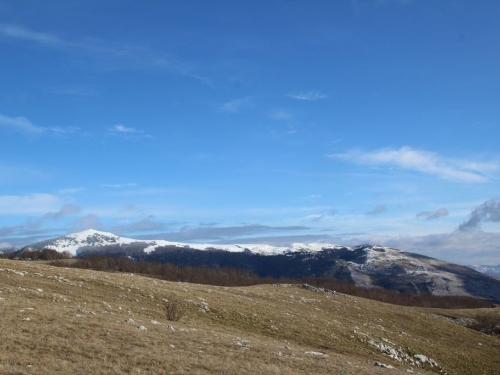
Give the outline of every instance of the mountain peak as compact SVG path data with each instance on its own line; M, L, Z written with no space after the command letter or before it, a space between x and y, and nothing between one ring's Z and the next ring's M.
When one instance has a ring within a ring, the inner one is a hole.
M83 237L95 235L98 235L110 237L120 237L110 232L99 231L94 229L88 229L83 231L72 233L68 236L77 237Z

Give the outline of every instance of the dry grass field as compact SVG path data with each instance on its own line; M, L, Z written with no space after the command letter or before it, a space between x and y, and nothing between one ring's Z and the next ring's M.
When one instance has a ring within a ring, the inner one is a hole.
M303 374L388 374L395 373L500 374L500 339L477 332L454 323L454 318L469 319L481 314L500 314L500 309L470 310L445 310L402 307L340 294L331 295L305 289L295 285L268 285L232 288L168 282L131 274L98 272L90 270L58 268L40 263L0 260L0 374ZM166 300L177 305L186 312L179 321L168 321L165 311ZM375 366L375 362L394 367L390 368Z

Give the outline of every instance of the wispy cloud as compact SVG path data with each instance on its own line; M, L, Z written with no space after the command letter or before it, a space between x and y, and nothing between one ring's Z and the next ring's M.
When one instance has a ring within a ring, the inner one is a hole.
M28 41L52 47L60 47L68 44L64 41L57 36L53 34L35 31L26 28L18 25L4 25L0 25L0 35L6 37Z
M320 194L313 194L299 198L301 199L310 201L314 201L322 197L321 196Z
M150 139L154 137L148 134L147 134L142 130L136 129L138 128L124 126L123 124L117 124L112 127L108 129L110 133L119 136L130 139L137 139L148 138Z
M0 214L34 214L45 213L50 211L54 211L56 207L60 205L60 201L58 197L54 195L42 193L33 194L18 196L20 195L6 195L0 196Z
M98 230L103 228L103 224L102 223L99 219L97 215L93 214L89 214L79 219L74 221L72 227L72 231L75 232L81 231L89 229L93 229Z
M284 246L291 243L310 243L312 242L329 244L330 243L334 243L331 236L322 234L318 235L312 234L306 235L271 236L267 236L247 237L238 238L238 243L243 244L266 244L276 246ZM234 243L234 242L227 240L214 241L214 243L223 244Z
M16 164L4 163L0 161L0 186L19 183L25 183L34 181L38 182L50 179L54 176L51 176L41 169L36 167Z
M145 232L158 231L165 230L168 226L167 224L161 221L156 220L156 219L153 215L149 215L149 216L141 220L127 223L123 224L113 227L111 231L118 234L127 233Z
M56 95L83 96L81 97L89 96L93 96L98 95L98 92L94 89L87 87L77 87L64 86L60 87L55 87L48 90L49 93Z
M213 87L214 85L210 78L199 72L199 69L170 55L163 53L159 53L151 49L129 43L112 43L104 40L93 38L86 38L79 40L68 40L56 34L32 30L26 27L20 25L6 24L0 24L0 37L6 38L58 50L64 52L87 57L105 64L107 60L113 60L113 69L120 68L139 68L143 67L163 69L184 76L195 79L209 86Z
M293 115L289 112L285 110L276 110L272 112L271 111L270 117L275 120L284 121L289 121L293 120Z
M252 98L248 97L244 97L246 98L242 98L229 101L225 103L220 107L220 111L226 113L233 114L238 113L242 110L249 107L253 106Z
M220 227L212 226L205 226L193 228L187 227L182 227L179 231L170 233L165 233L158 236L161 239L177 241L210 241L230 239L237 241L240 236L263 233L284 232L293 232L310 229L308 227L300 226L269 226L257 224L247 224L249 225Z
M387 207L384 205L378 205L372 210L366 213L368 215L379 215L383 213L387 212Z
M64 188L66 189L62 189L58 190L58 193L61 194L66 195L71 194L75 194L83 191L85 189L83 188Z
M132 127L127 127L121 124L118 124L111 128L111 130L116 132L123 133L142 133L142 131L140 131Z
M28 134L41 134L64 135L75 134L81 132L81 128L77 127L70 126L64 127L47 127L37 125L25 117L21 116L17 117L11 117L4 115L0 114L0 127L8 128Z
M368 152L357 150L350 151L346 153L332 154L327 155L328 157L347 161L363 165L382 166L393 167L427 174L437 176L444 179L455 181L471 183L479 183L489 180L491 172L498 170L498 164L491 162L479 162L467 160L448 158L432 152L413 149L407 146L398 149L384 149Z
M0 127L5 127L24 132L29 133L35 134L43 132L44 128L36 125L24 117L11 117L0 114Z
M294 92L288 93L287 96L294 99L308 101L314 101L328 98L328 95L320 91L314 90L310 91L308 91Z
M303 219L308 220L315 222L318 222L324 219L326 216L322 214L314 214L312 215L308 215L303 218Z
M435 211L436 212L424 211L420 212L416 214L417 219L418 218L426 218L424 219L429 220L438 219L439 218L448 216L449 214L448 210L444 208L442 208Z
M404 6L410 4L412 0L377 0L376 3L376 4L380 5L393 4L401 6Z
M63 135L65 135L77 133L81 131L81 128L77 127L53 127L49 128L49 130L56 134Z
M54 136L67 136L72 135L89 136L90 134L83 131L80 127L70 126L52 126L54 127L36 125L31 121L25 117L21 116L17 117L11 117L0 114L0 128L9 128L27 134L50 134ZM153 138L153 136L147 134L142 130L132 127L128 127L122 124L117 124L107 129L108 134L112 134L126 138L131 139Z
M46 223L51 222L57 222L65 218L77 215L81 213L81 208L77 206L70 204L66 204L57 211L53 212L47 212L37 219L30 218L23 224L10 226L6 226L0 227L0 237L16 235L19 236L24 236L40 232L39 229L43 227Z
M49 221L58 221L64 218L77 215L81 213L81 208L75 205L69 204L65 204L59 211L55 212L49 212L45 214L40 218L36 220L29 220L27 226L30 229L38 229L42 227L46 223Z
M101 184L101 187L106 188L118 189L135 187L139 185L138 183L115 183L111 184Z

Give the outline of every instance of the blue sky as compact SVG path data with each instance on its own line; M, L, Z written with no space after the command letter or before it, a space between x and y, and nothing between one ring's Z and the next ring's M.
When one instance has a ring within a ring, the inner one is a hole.
M345 1L151 1L147 6L137 1L0 1L0 246L19 245L91 227L133 237L160 238L190 242L329 242L347 244L374 242L461 263L500 264L499 140L500 132L500 4L496 1L357 0Z

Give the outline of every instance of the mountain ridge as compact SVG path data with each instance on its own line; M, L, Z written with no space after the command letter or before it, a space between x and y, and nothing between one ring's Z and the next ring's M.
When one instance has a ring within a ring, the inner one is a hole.
M500 303L500 280L478 272L470 268L419 254L377 245L363 245L350 247L333 244L309 243L295 243L284 246L248 244L219 245L211 244L191 244L158 240L137 240L118 236L111 233L88 230L25 246L21 251L32 250L51 249L61 252L67 251L74 256L82 257L95 255L127 256L134 259L167 262L183 267L187 266L229 267L243 269L264 276L301 278L309 276L318 277L332 277L345 280L367 288L380 287L407 293L431 293L435 295L470 296L485 298Z
M76 256L79 248L91 245L98 247L110 245L128 245L134 243L143 243L148 245L143 251L147 253L153 252L158 247L173 246L193 249L196 250L210 250L214 249L233 252L242 252L247 250L264 255L273 255L302 250L314 252L320 251L325 247L329 248L344 247L339 245L318 243L293 243L283 246L277 246L258 244L207 244L189 243L161 240L155 240L133 239L116 235L112 233L90 229L80 232L78 232L48 240L25 246L20 250L38 250L44 247L53 249L60 252L67 251L72 255Z

